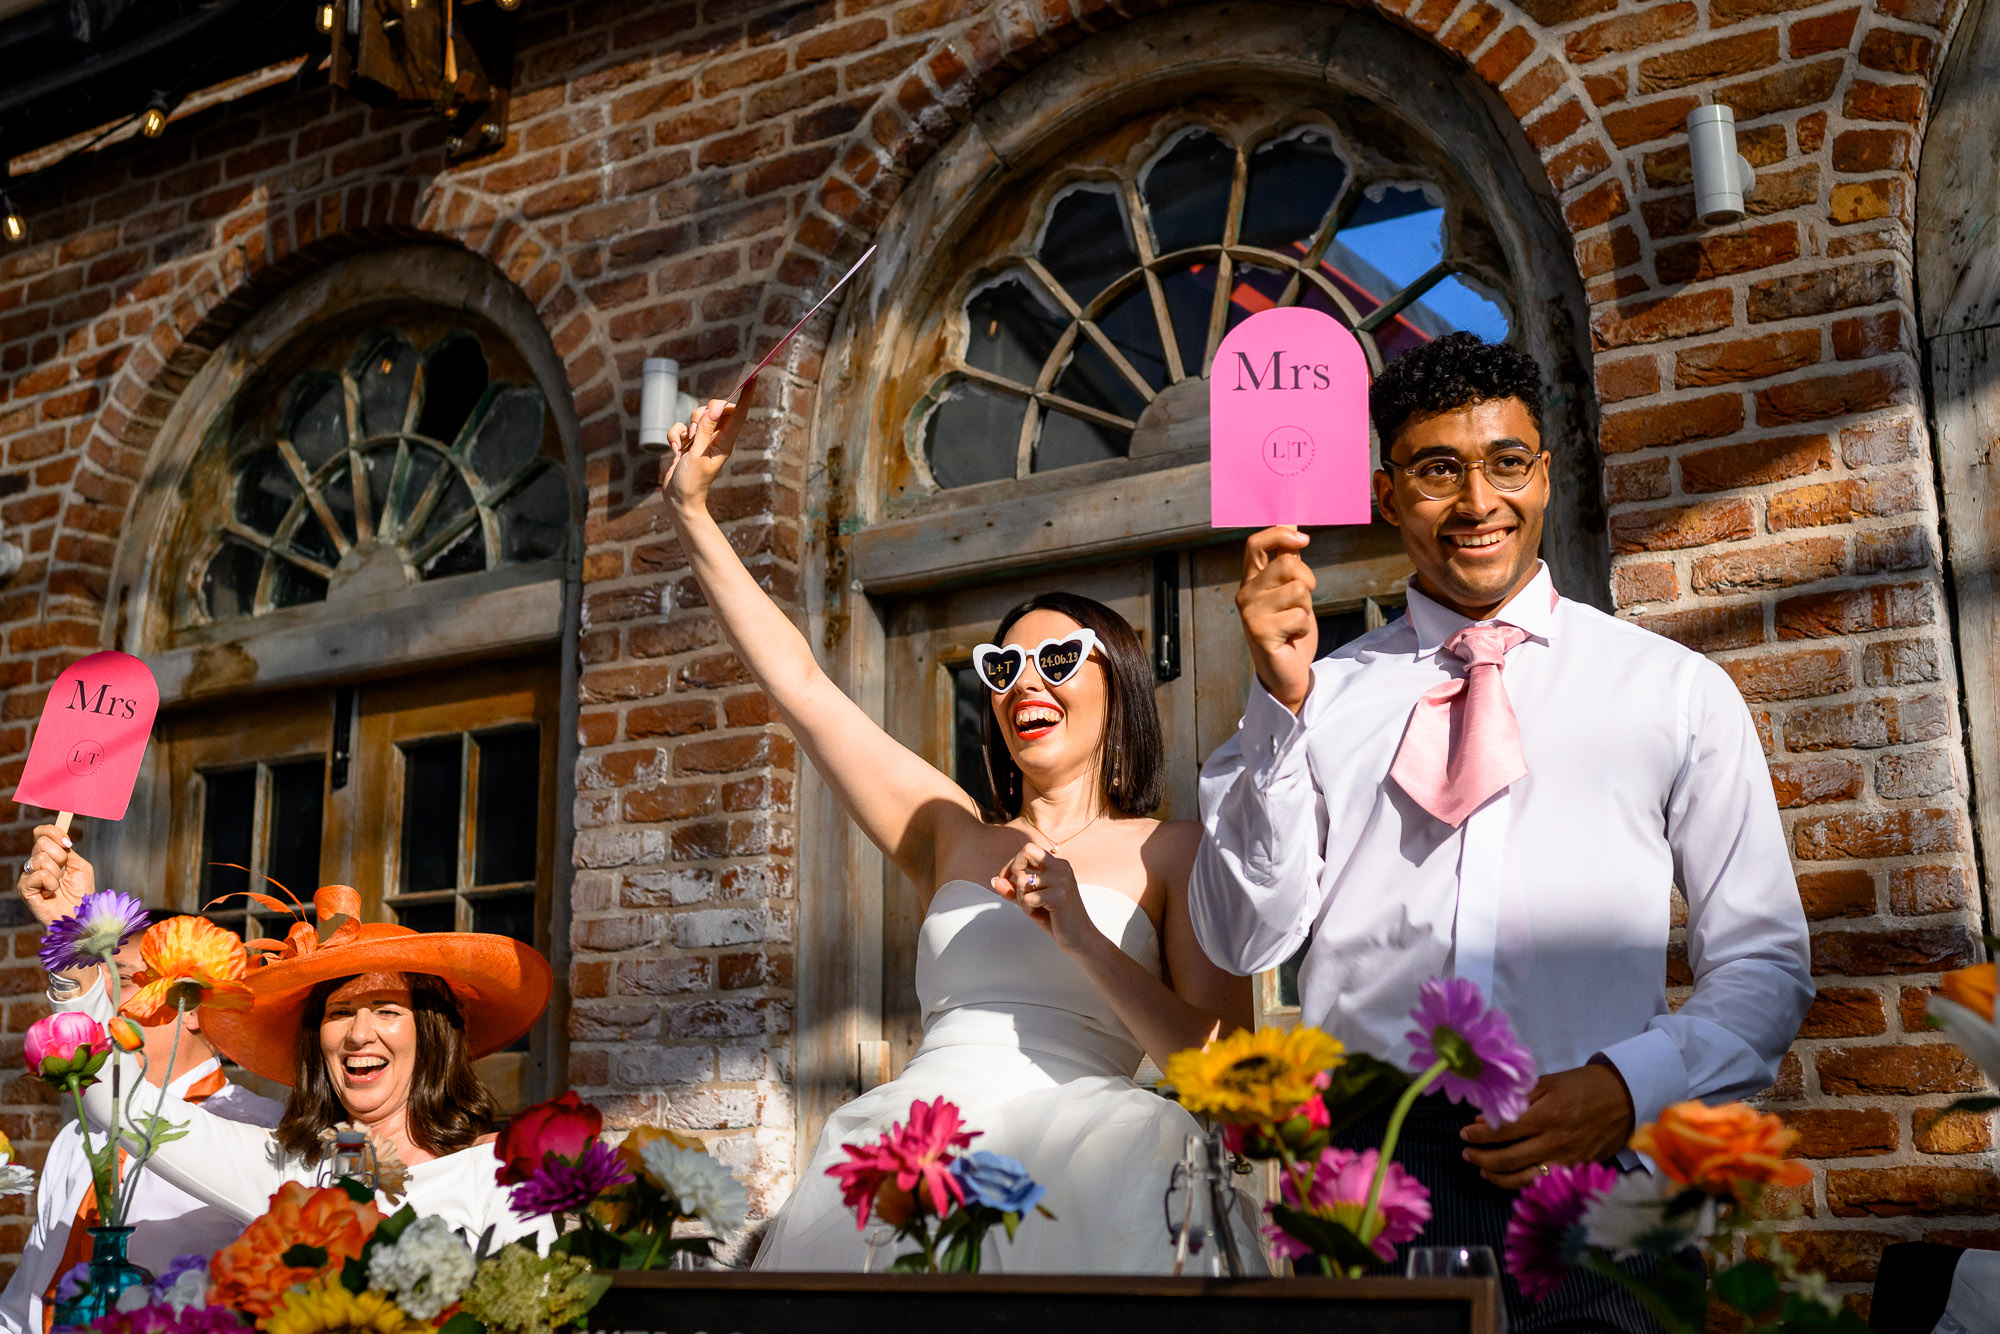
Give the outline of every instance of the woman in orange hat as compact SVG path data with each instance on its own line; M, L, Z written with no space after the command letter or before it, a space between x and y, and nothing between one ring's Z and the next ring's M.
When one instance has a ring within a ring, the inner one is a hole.
M498 1107L471 1067L476 1058L502 1049L527 1032L546 1008L554 984L549 964L535 949L509 938L477 933L419 933L404 926L360 922L360 897L349 887L331 885L314 895L316 922L296 921L280 946L253 955L249 1009L204 1012L204 1031L214 1047L246 1069L293 1089L276 1130L232 1122L169 1095L161 1114L187 1133L156 1148L148 1166L180 1189L249 1220L262 1214L283 1182L329 1182L334 1129L348 1123L366 1130L380 1158L392 1156L408 1169L402 1190L419 1215L438 1215L475 1240L492 1228L495 1244L534 1233L553 1238L550 1222L516 1216L496 1178L500 1164L492 1148ZM102 1022L111 1018L111 998L95 982L59 1007L80 1009ZM111 1120L111 1083L102 1079L83 1095L86 1115L100 1129ZM87 862L78 873L45 878L66 898L80 899L94 888ZM30 904L45 924L55 919L49 904Z

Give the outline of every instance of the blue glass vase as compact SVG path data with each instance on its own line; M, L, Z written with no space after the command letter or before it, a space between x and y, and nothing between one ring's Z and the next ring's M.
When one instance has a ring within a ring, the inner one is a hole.
M113 1310L120 1294L132 1287L150 1283L154 1276L148 1271L130 1262L125 1254L134 1228L127 1227L94 1227L89 1229L93 1244L92 1254L88 1264L88 1289L73 1302L57 1304L54 1321L56 1325L82 1326Z

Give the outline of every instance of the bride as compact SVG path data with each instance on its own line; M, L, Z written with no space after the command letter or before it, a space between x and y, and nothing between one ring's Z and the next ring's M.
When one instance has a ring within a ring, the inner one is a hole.
M948 1097L981 1135L973 1146L1019 1159L1049 1192L1043 1203L1057 1217L1029 1219L1011 1244L989 1239L983 1267L992 1271L1145 1272L1172 1268L1161 1197L1196 1123L1182 1108L1133 1082L1143 1054L1163 1065L1169 1054L1251 1022L1250 983L1210 964L1193 933L1185 889L1201 828L1194 822L1151 819L1162 795L1163 746L1150 666L1133 629L1112 610L1084 597L1045 593L1010 612L974 663L992 698L985 722L985 763L1006 822L991 823L965 791L882 730L826 676L790 620L759 588L706 508L709 489L728 459L739 422L735 406L714 400L670 433L677 457L664 484L669 510L694 573L736 654L760 682L849 816L915 886L923 914L915 975L926 1035L902 1075L836 1111L756 1257L758 1268L861 1271L869 1249L827 1168L844 1160L839 1145L875 1138L919 1100ZM1246 1235L1238 1247L1253 1264L1258 1250Z

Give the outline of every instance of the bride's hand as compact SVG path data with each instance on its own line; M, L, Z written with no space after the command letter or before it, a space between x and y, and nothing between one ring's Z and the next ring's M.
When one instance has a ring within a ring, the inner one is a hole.
M662 477L662 487L671 505L683 511L705 512L708 492L730 457L744 417L742 406L717 399L696 410L690 422L674 424L669 430L669 443L674 455Z
M994 891L1023 909L1030 919L1049 932L1063 951L1074 954L1107 942L1089 915L1070 865L1033 842L1022 849L990 883Z
M17 890L32 915L44 926L71 914L82 900L95 890L94 869L74 848L69 839L54 824L36 827L34 850L17 881Z

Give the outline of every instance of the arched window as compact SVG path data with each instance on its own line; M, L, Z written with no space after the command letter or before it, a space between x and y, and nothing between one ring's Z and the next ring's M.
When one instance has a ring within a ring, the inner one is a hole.
M227 498L226 508L201 530L214 549L194 553L180 624L215 623L289 607L559 556L568 536L569 496L547 403L511 348L493 333L445 319L408 320L317 343L308 362L254 403L201 465L223 472L207 490Z
M1460 328L1503 340L1511 330L1509 308L1496 273L1482 274L1454 233L1483 225L1425 166L1369 159L1346 148L1330 119L1280 106L1225 119L1169 113L1142 127L1144 149L1111 162L1111 176L1077 165L1045 186L1046 203L985 274L970 280L952 318L943 369L915 410L910 432L933 484L946 489L1126 456L1146 412L1173 386L1205 376L1221 338L1251 313L1300 304L1330 314L1358 334L1373 368L1423 341Z

